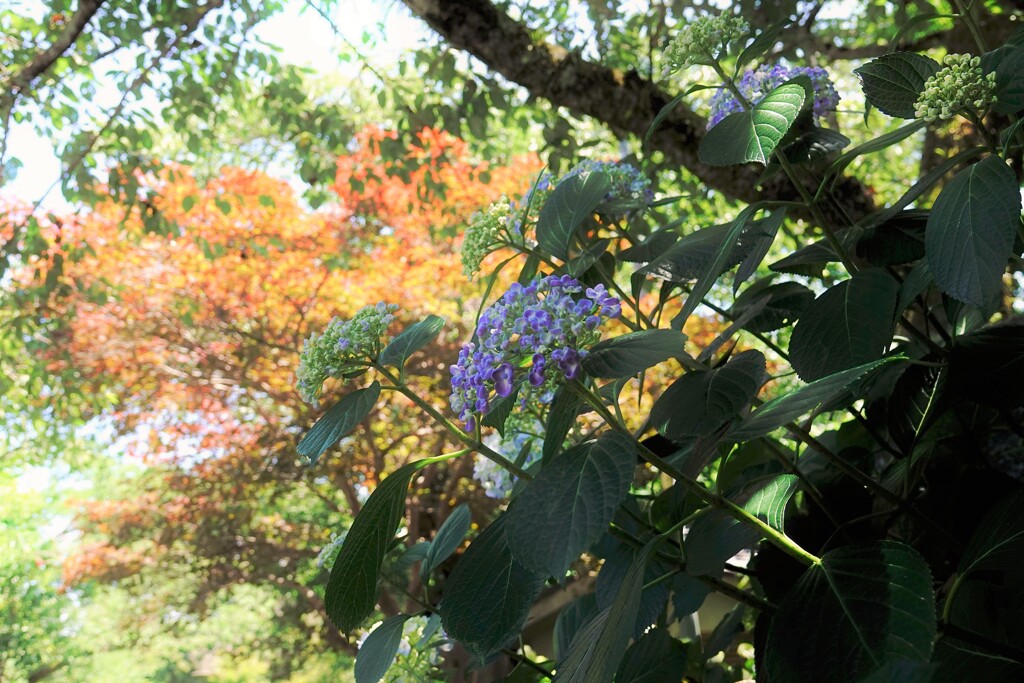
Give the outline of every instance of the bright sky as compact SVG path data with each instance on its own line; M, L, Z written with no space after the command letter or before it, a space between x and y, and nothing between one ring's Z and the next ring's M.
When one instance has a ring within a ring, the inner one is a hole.
M429 29L396 2L382 2L378 0L338 0L332 14L334 25L372 64L384 67L395 62L401 54L429 36ZM256 33L263 41L281 48L280 58L287 63L314 67L322 73L336 72L340 74L355 76L362 66L356 62L343 62L337 58L343 51L344 41L336 35L328 22L302 0L292 0L284 11L259 26ZM23 165L14 181L1 189L4 193L33 203L43 196L60 175L60 164L50 141L37 135L29 124L14 124L9 141L9 156L21 160ZM49 209L67 208L58 188L49 193L43 205ZM364 31L376 39L367 44L362 43ZM120 96L111 85L111 95ZM380 30L387 39L380 39Z

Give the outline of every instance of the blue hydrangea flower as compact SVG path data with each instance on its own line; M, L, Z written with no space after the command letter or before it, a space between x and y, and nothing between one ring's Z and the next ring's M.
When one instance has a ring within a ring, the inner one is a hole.
M775 63L775 65L763 65L756 70L747 70L736 84L738 89L751 104L756 104L774 89L789 80L798 76L806 76L810 78L814 93L812 111L816 124L822 118L835 111L839 101L839 96L826 70L820 67L786 67ZM728 115L743 110L742 105L729 90L722 88L712 98L710 104L711 112L707 126L710 130Z
M525 420L520 419L517 423L518 414L514 414L507 420L504 438L494 432L483 438L484 444L515 462L526 449L521 465L525 470L541 458L543 446L543 424L531 416ZM516 480L515 476L496 463L478 454L474 463L473 476L483 489L486 496L497 499L506 499L511 493Z
M586 288L569 275L538 278L526 286L516 283L480 316L473 341L463 345L456 364L451 366L452 384L451 407L471 430L475 425L475 416L488 414L496 398L510 396L518 383L524 388L521 397L524 404L530 395L547 393L558 381L574 379L579 376L586 348L600 340L599 327L605 319L618 317L622 311L620 301L608 293L604 285Z

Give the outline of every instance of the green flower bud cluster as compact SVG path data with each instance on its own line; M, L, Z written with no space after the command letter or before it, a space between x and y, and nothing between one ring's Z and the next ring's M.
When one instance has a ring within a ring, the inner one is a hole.
M461 256L464 274L471 279L479 270L481 263L486 256L496 249L499 243L499 238L507 229L512 215L512 206L509 200L503 196L499 201L491 204L486 211L478 215L476 219L465 231Z
M943 59L945 67L927 79L915 105L915 114L929 123L939 119L948 120L968 107L983 112L995 101L995 73L984 74L980 64L980 57L963 54L950 54Z
M675 36L667 48L664 55L667 63L666 75L688 66L700 64L708 64L717 59L726 51L728 44L749 34L750 30L749 24L742 18L729 14L705 15L695 19L683 27Z
M315 404L321 393L323 382L329 377L337 378L364 371L370 361L376 360L383 348L382 340L394 318L393 314L399 307L394 304L379 303L374 306L363 307L350 320L332 319L321 336L313 333L304 343L297 372L297 389L305 402Z

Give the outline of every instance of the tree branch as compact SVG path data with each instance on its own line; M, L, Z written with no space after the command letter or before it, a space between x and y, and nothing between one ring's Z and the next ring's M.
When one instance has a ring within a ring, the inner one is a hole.
M59 58L74 44L89 22L106 0L81 0L77 9L68 22L65 29L54 43L45 50L36 54L29 63L12 76L3 99L9 99L12 105L18 95L28 89L36 78L48 71ZM5 103L4 107L9 106Z
M476 0L403 0L404 4L454 47L466 51L506 78L524 87L533 95L570 110L573 114L591 117L604 123L618 136L643 136L656 115L673 99L656 84L632 70L623 71L587 61L577 54L550 43L535 40L529 29L502 12L493 3ZM789 181L779 180L764 186L764 193L758 192L756 182L761 170L753 165L720 167L703 164L698 158L697 151L705 131L705 120L680 103L651 137L652 145L664 153L669 160L685 167L709 187L734 198L752 202L755 198L792 199L799 195ZM853 221L873 209L873 202L863 186L856 179L844 178L836 192Z

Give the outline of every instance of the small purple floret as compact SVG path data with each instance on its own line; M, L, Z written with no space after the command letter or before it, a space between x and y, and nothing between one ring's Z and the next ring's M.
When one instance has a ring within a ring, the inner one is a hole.
M549 394L557 382L577 379L582 371L581 361L586 352L585 348L600 339L599 328L604 319L619 316L621 303L601 285L586 289L569 275L543 277L526 285L515 283L490 307L482 313L476 331L476 341L465 344L460 351L457 364L451 366L452 390L450 401L452 408L467 425L475 424L474 416L485 414L494 406L493 397L505 398L513 393L517 384L516 375L520 367L525 371L519 381L526 389L520 399Z

